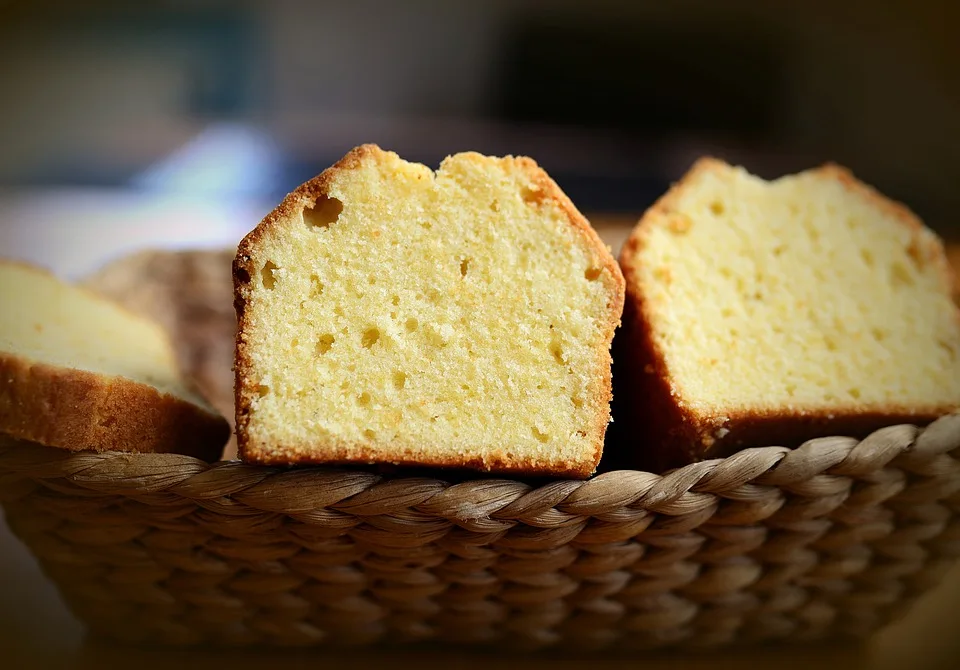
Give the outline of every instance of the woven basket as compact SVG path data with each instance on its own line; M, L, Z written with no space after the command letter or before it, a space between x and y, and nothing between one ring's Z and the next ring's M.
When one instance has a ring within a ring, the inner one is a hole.
M0 495L11 528L35 554L73 612L96 634L138 642L303 645L432 640L541 646L652 648L864 636L892 619L941 578L960 552L960 414L944 417L922 431L910 425L890 426L859 441L841 437L813 440L795 450L773 447L746 450L728 458L691 465L662 476L636 471L611 471L584 482L556 481L534 486L517 481L476 479L453 484L429 477L388 477L361 470L327 469L279 470L226 462L211 465L183 456L74 453L8 440L0 442Z

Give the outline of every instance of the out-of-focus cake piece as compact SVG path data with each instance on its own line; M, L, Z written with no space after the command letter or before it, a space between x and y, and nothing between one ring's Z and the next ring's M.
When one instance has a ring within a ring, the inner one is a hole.
M628 287L623 327L616 344L617 433L622 444L632 444L642 462L660 469L698 458L720 456L745 446L794 445L823 433L861 435L892 422L926 422L960 407L960 315L951 300L952 278L941 241L906 208L887 199L839 167L831 165L768 182L716 160L704 159L645 214L622 250L620 260Z
M167 334L157 325L88 290L62 282L48 272L21 263L2 261L0 265L0 433L14 438L71 450L154 452L177 452L208 460L217 460L229 435L229 425L180 373Z

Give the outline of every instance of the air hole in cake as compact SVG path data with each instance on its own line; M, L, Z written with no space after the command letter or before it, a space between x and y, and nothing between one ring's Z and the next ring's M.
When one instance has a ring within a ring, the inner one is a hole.
M583 400L578 397L574 396L570 398L572 403L576 408L582 408L583 404Z
M404 372L400 371L395 371L393 374L393 381L394 387L398 390L402 390L405 386L407 376Z
M460 261L460 273L462 277L466 276L469 268L470 260L469 258L466 258Z
M849 388L848 393L851 397L855 399L859 399L861 397L861 393L859 389L857 388Z
M361 341L362 346L369 349L380 340L380 333L379 329L374 327L375 328L369 328L363 333Z
M397 307L400 303L400 299L399 295L394 295L392 298L392 304Z
M522 200L526 203L536 205L542 200L543 196L542 192L540 190L529 187L524 187L521 192Z
M781 245L774 246L772 252L775 257L779 257L784 253L786 249L786 245Z
M322 355L326 354L331 348L336 338L331 334L324 334L317 340L316 349L317 354Z
M269 386L261 384L257 386L257 393L259 397L263 397L267 395L270 391Z
M441 333L433 325L428 325L425 329L426 340L432 345L439 348L443 348L446 347L448 343Z
M834 338L829 336L824 337L824 343L827 350L832 351L836 351L838 348L837 344Z
M324 290L324 285L317 274L310 274L310 297L318 297L322 295Z
M419 326L418 320L415 318L407 318L405 325L407 332L413 332L417 330Z
M291 341L291 348L295 348L299 346L299 339L295 337Z
M357 398L357 402L360 406L365 407L369 406L371 403L371 398L368 392L362 392Z
M432 223L428 221L423 221L419 224L423 229L428 230L432 229Z
M279 268L272 262L267 260L261 271L261 277L263 286L265 289L272 290L275 288L275 281L274 272Z
M549 435L544 433L540 431L536 426L531 427L533 436L541 443L545 443L549 441Z
M314 204L312 208L304 208L302 214L304 223L313 228L320 229L326 229L338 220L343 208L343 203L338 199L321 196Z
M376 439L376 432L370 429L365 429L363 432L364 437L370 440L372 440Z
M601 268L597 267L590 267L585 270L584 276L587 280L592 281L596 281L599 277L601 273Z
M729 318L733 316L734 312L731 308L727 307L721 309L721 316L724 318Z
M566 363L562 346L558 338L554 336L549 345L549 350L555 361L559 364L564 364Z
M907 248L907 255L916 270L922 271L924 267L924 258L918 240L913 238Z
M687 234L692 227L693 223L689 216L677 213L668 221L668 229L673 233L677 235Z
M910 272L904 264L898 262L891 265L891 284L895 287L910 286L914 286L914 279Z
M870 268L873 268L875 263L873 254L870 250L866 249L861 249L860 252L861 257L865 265Z
M796 385L791 383L786 385L785 390L789 397L793 397L795 394L797 386Z
M719 216L725 214L725 206L723 202L719 201L713 201L710 205L710 210L714 215Z
M377 281L376 277L373 273L368 276L368 283L371 285L375 285Z
M882 342L887 338L887 333L882 329L875 327L871 329L871 334L874 339L878 342Z
M498 200L494 200L490 203L490 207L491 211L498 212L500 211L500 204Z

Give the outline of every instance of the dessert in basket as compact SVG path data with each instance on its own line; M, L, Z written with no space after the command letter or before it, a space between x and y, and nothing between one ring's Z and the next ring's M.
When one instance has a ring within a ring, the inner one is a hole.
M555 185L528 160L456 155L436 173L366 146L293 193L240 247L235 266L240 316L238 425L245 463L197 461L217 457L227 429L177 369L169 342L156 326L33 268L0 264L0 498L9 527L35 555L70 609L96 635L137 643L289 646L435 641L506 646L644 649L863 637L894 618L955 565L960 549L956 496L960 486L960 416L957 409L957 317L940 242L911 215L832 167L767 184L716 161L703 162L645 216L620 258L627 281L627 313L614 345L614 410L606 457L660 462L654 471L610 468L591 478L608 416L609 338L618 319L623 282L605 249ZM156 254L113 268L88 281L125 302L164 305L171 291L156 291L160 275L193 292L160 319L177 335L178 358L220 400L233 381L218 338L234 339L228 308L234 287L223 254ZM369 461L462 466L551 476L541 481L522 476L374 470Z

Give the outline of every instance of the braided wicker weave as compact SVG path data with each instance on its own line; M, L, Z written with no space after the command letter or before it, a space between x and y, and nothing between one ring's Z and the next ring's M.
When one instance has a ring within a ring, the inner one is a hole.
M425 640L510 643L522 646L657 647L863 636L897 615L919 594L936 583L960 553L960 415L950 415L921 430L904 424L885 428L860 441L842 437L814 440L793 451L777 447L746 450L729 458L691 465L662 476L637 471L613 471L584 482L555 481L538 486L483 478L452 484L434 478L388 477L357 470L310 469L285 471L225 462L211 465L183 456L76 453L0 440L0 494L11 529L32 549L72 610L96 633L124 640L187 643L300 645Z

